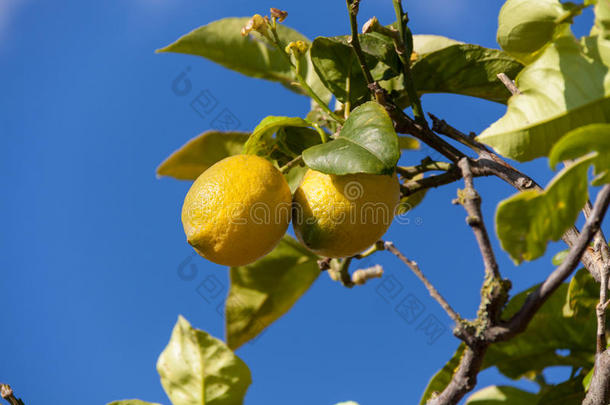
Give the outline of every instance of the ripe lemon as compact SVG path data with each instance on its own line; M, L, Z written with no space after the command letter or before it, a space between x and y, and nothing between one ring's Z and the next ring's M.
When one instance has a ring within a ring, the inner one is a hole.
M200 255L213 262L224 265L237 266L248 264L270 252L279 241L287 229L290 219L291 193L288 185L282 174L268 161L260 157L252 155L236 155L221 160L202 173L195 181L186 195L182 211L182 221L188 241Z
M329 175L310 169L305 175L300 186L295 193L293 207L293 226L297 237L307 248L320 255L330 257L346 257L355 255L375 243L387 230L394 216L394 212L400 198L400 189L397 176L364 174L338 175Z

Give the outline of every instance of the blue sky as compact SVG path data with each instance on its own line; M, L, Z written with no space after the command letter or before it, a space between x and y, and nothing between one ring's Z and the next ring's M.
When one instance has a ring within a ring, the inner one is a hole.
M5 0L0 5L0 75L4 78L0 95L0 188L0 262L2 319L0 381L11 384L27 404L102 404L117 399L134 397L169 405L155 370L156 358L165 346L177 316L182 313L193 325L221 338L224 333L223 319L216 310L223 298L201 295L200 283L213 278L226 293L227 271L191 254L178 217L189 182L155 178L154 169L166 156L190 138L212 127L219 112L230 111L239 121L239 130L251 130L265 115L303 115L308 111L308 100L275 84L246 78L195 56L153 53L195 27L223 17L252 15L276 7L290 11L286 23L309 36L345 34L348 28L344 2L314 1L304 2L156 0L61 1ZM296 306L254 342L237 351L253 372L253 383L246 398L246 405L289 403L294 405L329 404L352 399L363 405L416 402L430 377L446 362L458 344L450 333L450 321L414 277L394 257L382 252L361 265L383 264L386 278L348 291L323 274ZM425 204L411 212L409 225L393 225L386 237L414 259L454 307L465 316L475 315L483 269L462 208L451 205L457 184L430 191ZM432 0L406 2L414 33L437 34L494 48L496 17L502 2L493 0ZM460 96L430 95L423 98L424 108L466 131L480 131L503 114L503 106ZM551 270L550 258L562 245L553 243L544 259L515 268L498 246L498 255L504 274L513 280L517 292L539 281ZM496 179L477 179L487 221L491 223L496 203L514 192ZM365 0L361 7L361 23L375 14L383 24L393 21L391 1ZM215 110L202 116L189 107L192 98L205 89L219 102ZM173 80L186 69L193 84L192 93L178 97L171 89ZM403 319L398 305L405 300L417 300L423 309L419 319ZM543 184L552 176L544 160L523 166ZM432 343L419 325L426 319L434 319L446 330ZM190 258L198 270L193 281L179 277L180 265ZM506 381L491 369L480 376L480 386ZM402 156L405 164L417 162L422 156L416 153ZM588 13L580 19L579 33L585 33Z

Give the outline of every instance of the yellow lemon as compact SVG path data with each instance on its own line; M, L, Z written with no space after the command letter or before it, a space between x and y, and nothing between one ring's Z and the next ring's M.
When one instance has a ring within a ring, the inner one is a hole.
M295 193L293 205L293 226L297 237L307 248L320 255L330 257L347 257L359 253L379 240L387 230L392 220L400 198L400 188L397 176L364 174L342 175L328 175L310 169L305 175L300 186Z
M260 157L252 155L236 155L221 160L202 173L195 181L186 195L182 211L182 221L187 239L199 254L209 260L222 265L237 266L248 264L270 252L279 241L287 229L290 219L291 193L288 185L282 174L268 161Z

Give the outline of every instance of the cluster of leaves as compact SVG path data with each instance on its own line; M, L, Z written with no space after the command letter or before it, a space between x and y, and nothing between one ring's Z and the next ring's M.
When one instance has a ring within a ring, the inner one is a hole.
M602 1L595 5L596 23L589 36L577 40L570 31L571 20L584 6L561 3L557 0L508 0L500 13L498 41L504 50L489 49L434 35L414 35L410 71L418 95L429 93L459 93L508 105L506 114L477 138L508 158L524 161L547 156L552 169L561 161L567 165L543 191L523 191L499 204L496 217L497 232L503 247L516 262L540 258L550 240L558 240L566 229L573 225L588 196L588 169L593 164L596 175L592 185L607 183L610 152L610 4ZM308 167L330 174L364 173L387 174L394 171L402 150L418 148L416 139L397 136L386 110L370 99L370 93L359 62L346 36L318 37L312 42L293 29L278 23L275 47L269 45L264 36L239 34L250 18L228 18L200 27L159 51L199 55L248 76L274 81L318 101L306 117L267 116L250 132L207 131L188 142L159 166L157 174L192 181L211 165L225 157L241 153L256 154L288 169L283 172L293 192ZM232 352L287 312L320 275L316 257L287 235L270 254L253 264L230 269L231 286L226 303L226 344L190 326L183 318L179 319L169 345L159 359L158 367L163 386L174 404L240 404L250 382L249 370ZM535 317L526 333L511 341L493 346L487 354L484 368L495 366L509 378L538 378L546 367L565 364L575 368L571 379L554 387L543 383L539 393L528 393L512 387L489 387L473 395L468 403L552 403L552 398L584 395L583 381L594 365L588 338L594 336L593 299L598 293L589 276L580 271L570 284L563 286ZM411 104L406 87L405 69L390 37L375 32L358 35L365 62L373 78L402 109ZM461 355L462 345L448 364L432 380L421 403L448 384ZM500 72L514 78L521 93L512 96L496 77ZM514 296L503 314L508 318L524 300L529 290ZM287 54L283 45L298 41L308 45L303 55ZM338 108L331 112L328 106L334 96ZM570 349L569 356L557 355L558 349ZM115 404L142 404L136 401L122 401ZM290 164L301 157L305 165ZM422 193L412 202L419 203L423 197Z

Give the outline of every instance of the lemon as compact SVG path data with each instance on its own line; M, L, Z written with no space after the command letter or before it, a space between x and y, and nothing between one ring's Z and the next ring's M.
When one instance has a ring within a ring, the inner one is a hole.
M400 189L397 176L364 174L330 175L313 170L308 170L294 196L293 209L293 226L297 237L307 248L320 255L330 257L346 257L355 255L378 241L387 230L392 220L400 198Z
M200 255L213 262L224 265L237 266L248 264L270 252L279 241L287 229L290 219L291 193L288 185L282 174L268 161L260 157L252 155L236 155L224 159L214 164L197 178L186 195L182 210L182 221L188 241Z

